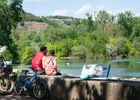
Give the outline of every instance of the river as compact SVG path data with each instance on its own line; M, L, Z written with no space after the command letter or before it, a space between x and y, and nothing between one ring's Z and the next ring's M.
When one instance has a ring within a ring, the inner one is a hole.
M127 59L108 60L95 60L97 61L93 60L57 60L58 68L59 71L64 75L73 75L80 76L82 69L83 65L86 64L111 64L110 73L109 72L109 77L125 77L129 78L136 77L140 77L140 58L129 58ZM17 67L16 65L16 68L23 69L27 69L27 66L22 65L18 65Z
M130 78L135 77L140 77L140 58L127 58L129 59L125 59L109 60L96 60L98 61L89 60L85 61L81 60L58 60L58 68L61 73L68 75L80 75L82 70L83 65L86 64L111 64L111 68L110 70L109 77L126 77Z

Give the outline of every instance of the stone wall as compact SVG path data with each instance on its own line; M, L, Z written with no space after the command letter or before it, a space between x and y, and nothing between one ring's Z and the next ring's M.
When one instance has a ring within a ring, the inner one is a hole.
M39 76L46 81L46 85L48 86L49 95L45 98L48 100L140 100L140 81L125 80L111 79L100 79L82 80L78 78L74 77L50 76L41 76L43 75Z

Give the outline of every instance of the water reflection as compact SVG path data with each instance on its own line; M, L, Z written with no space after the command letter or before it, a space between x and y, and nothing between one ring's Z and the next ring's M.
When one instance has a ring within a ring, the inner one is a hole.
M58 67L59 71L63 74L72 75L77 75L79 76L81 74L82 68L84 64L111 64L111 67L109 77L140 77L140 59L134 59L130 58L132 59L126 59L110 60L100 60L94 61L96 60L58 60ZM29 69L27 68L31 65L27 66L23 65L17 65L19 66L15 66L15 68L22 69Z
M136 63L139 62L140 62L140 59L134 59L130 58L132 59L126 59L110 60L101 60L95 61L91 60L87 61L77 60L62 60L58 62L58 66L62 73L65 74L76 75L80 75L81 73L82 68L84 64L111 64L110 74L109 77L140 77L140 63Z

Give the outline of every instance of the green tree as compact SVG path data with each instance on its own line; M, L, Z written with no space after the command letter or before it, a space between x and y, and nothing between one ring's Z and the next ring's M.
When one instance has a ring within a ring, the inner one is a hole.
M21 58L20 56L21 62L21 63L26 64L31 64L31 59L33 55L36 51L34 48L27 46L25 47L24 48L22 53L21 51Z
M84 58L86 58L88 54L87 55L87 50L85 46L81 45L77 45L79 46L73 46L72 49L72 55L75 56L76 56L83 59Z
M90 32L96 29L95 24L93 20L92 14L91 16L89 13L86 14L87 18L86 23L88 30L88 32Z
M100 11L97 13L97 16L95 16L95 21L97 22L98 28L98 29L103 30L105 30L105 27L107 23L113 23L114 19L114 16L112 16L104 10Z
M131 35L133 26L134 26L133 15L130 11L126 11L125 13L120 13L118 16L118 24L121 25L124 31L124 34L123 35L127 37L131 37L129 36Z
M73 25L76 26L80 24L81 24L81 20L77 18L78 19L74 19L72 22Z
M22 20L21 13L23 13L22 4L23 0L1 0L0 3L0 45L2 46L6 45L8 50L12 55L13 60L16 60L18 57L17 50L16 52L17 49L10 36L11 32L11 29L16 27L17 23L21 21Z
M139 37L135 37L133 42L132 43L132 47L133 45L135 55L140 55L140 35Z
M133 19L135 20L135 21L134 25L132 29L132 33L130 37L130 40L133 41L135 37L139 37L140 35L140 17L138 18Z
M102 58L106 56L107 56L106 45L108 42L109 36L108 32L102 31L95 31L91 34L90 38L91 38L93 42L91 43L93 43L92 46L92 52L94 56L98 58Z
M74 39L78 38L77 37L77 32L75 30L71 29L67 31L69 32L67 33L69 38Z
M117 40L116 44L117 48L117 55L124 57L127 57L129 55L130 49L129 40L126 38L122 37L118 37Z
M117 42L116 38L114 38L110 37L108 43L107 42L106 47L108 54L112 57L113 57L117 55L117 49L116 42Z
M67 34L64 28L63 27L57 28L51 26L47 28L41 37L42 39L42 41L54 43L54 42L59 41L62 39L65 39L67 36Z

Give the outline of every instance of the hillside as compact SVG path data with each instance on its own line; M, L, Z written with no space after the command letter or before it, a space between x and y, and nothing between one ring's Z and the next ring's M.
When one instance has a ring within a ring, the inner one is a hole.
M48 24L43 22L29 21L24 21L26 22L22 22L22 24L20 23L17 28L20 30L26 31L30 31L34 30L40 32L47 28Z
M75 18L67 16L48 16L44 17L44 16L39 17L34 15L30 13L25 13L24 18L23 16L23 21L20 23L19 24L17 28L18 29L25 31L30 31L32 30L39 31L39 32L44 30L45 29L50 25L52 25L56 27L61 26L63 26L67 27L71 25L73 20L78 19L76 18Z

